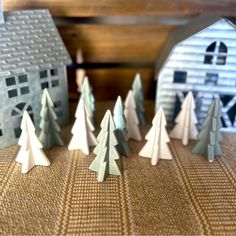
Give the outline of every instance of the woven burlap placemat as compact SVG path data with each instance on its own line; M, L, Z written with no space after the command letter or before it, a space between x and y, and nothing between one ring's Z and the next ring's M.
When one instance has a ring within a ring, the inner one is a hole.
M96 183L96 173L89 171L88 167L93 159L94 155L85 156L79 151L68 152L67 147L55 147L45 152L52 164L48 167L35 167L27 174L23 175L20 170L21 166L13 160L19 148L17 145L0 150L0 234L5 235L54 235L77 234L104 235L168 235L173 234L190 235L236 235L236 150L235 146L236 140L236 135L226 135L223 139L222 148L225 154L212 163L200 156L191 156L192 141L189 147L185 147L177 140L172 140L170 145L174 156L172 161L161 160L157 166L151 166L149 158L141 158L137 154L145 142L129 141L132 153L129 158L121 157L122 177L109 176L103 183ZM105 110L112 103L102 103L98 105L97 120L100 121ZM71 125L63 129L62 135L66 143L69 143ZM153 104L147 102L148 114L148 120L151 120ZM143 136L147 131L149 127L142 128Z

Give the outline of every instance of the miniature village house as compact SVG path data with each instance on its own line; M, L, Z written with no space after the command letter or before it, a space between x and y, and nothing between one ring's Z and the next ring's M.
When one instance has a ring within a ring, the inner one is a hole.
M26 10L28 11L1 12L0 17L0 61L1 101L0 130L0 147L8 146L17 142L21 132L20 125L24 111L28 111L37 128L40 120L41 98L44 87L48 89L54 103L56 112L58 116L58 122L62 124L66 123L68 118L68 105L67 78L66 65L72 62L55 26L52 18L48 10Z
M232 132L236 132L236 40L236 28L230 21L214 16L205 14L196 18L186 25L175 31L170 37L163 49L158 59L156 66L157 73L155 78L158 80L156 102L156 109L162 105L165 111L169 125L172 125L177 113L176 109L179 107L178 101L182 102L184 97L188 91L192 91L194 95L196 104L196 113L199 120L199 129L207 114L208 109L214 98L219 97L223 105L222 114L222 118L223 126L222 131Z

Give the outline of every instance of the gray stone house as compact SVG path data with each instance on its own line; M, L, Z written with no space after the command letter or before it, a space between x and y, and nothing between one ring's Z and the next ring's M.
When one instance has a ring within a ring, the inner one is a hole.
M0 96L0 148L5 147L17 143L19 137L21 132L20 125L22 117L24 111L27 110L38 129L40 119L41 97L44 88L48 88L53 100L55 106L55 110L58 116L58 122L62 125L68 121L68 90L66 65L71 63L70 57L64 45L48 10L24 10L26 11L0 12L0 79L1 83Z
M193 91L197 107L196 111L200 128L207 114L210 105L215 97L220 97L223 106L222 113L222 118L223 126L222 131L229 132L236 132L236 27L229 20L221 18L208 14L204 14L194 19L187 24L174 31L170 36L157 60L156 69L157 88L156 103L156 109L162 105L165 111L169 125L173 125L174 119L178 111L181 102L188 91Z

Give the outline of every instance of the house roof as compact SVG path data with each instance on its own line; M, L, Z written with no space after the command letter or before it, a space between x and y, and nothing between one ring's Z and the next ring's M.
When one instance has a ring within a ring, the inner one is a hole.
M163 66L166 60L174 47L180 42L203 30L209 26L213 24L222 19L221 17L213 15L209 13L205 13L195 18L185 25L180 27L176 30L171 33L168 39L160 53L157 60L156 67L156 74L158 73ZM230 21L229 23L233 25Z
M49 11L44 9L42 10L31 10L7 12L4 13L6 23L0 24L0 77L4 77L37 70L46 70L61 65L70 64L71 60L67 51L57 30Z

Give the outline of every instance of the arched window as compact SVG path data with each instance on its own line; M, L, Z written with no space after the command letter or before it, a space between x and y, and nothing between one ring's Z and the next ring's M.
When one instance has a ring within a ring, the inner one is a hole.
M21 127L20 129L21 122L23 115L24 111L27 111L32 120L33 121L34 121L33 116L33 111L31 106L26 104L27 103L19 103L19 104L15 106L11 113L13 126L16 138L19 138L21 133Z
M228 51L226 45L222 42L216 42L216 41L212 43L207 47L204 59L204 64L209 64L224 65L226 64L226 60L227 54Z

